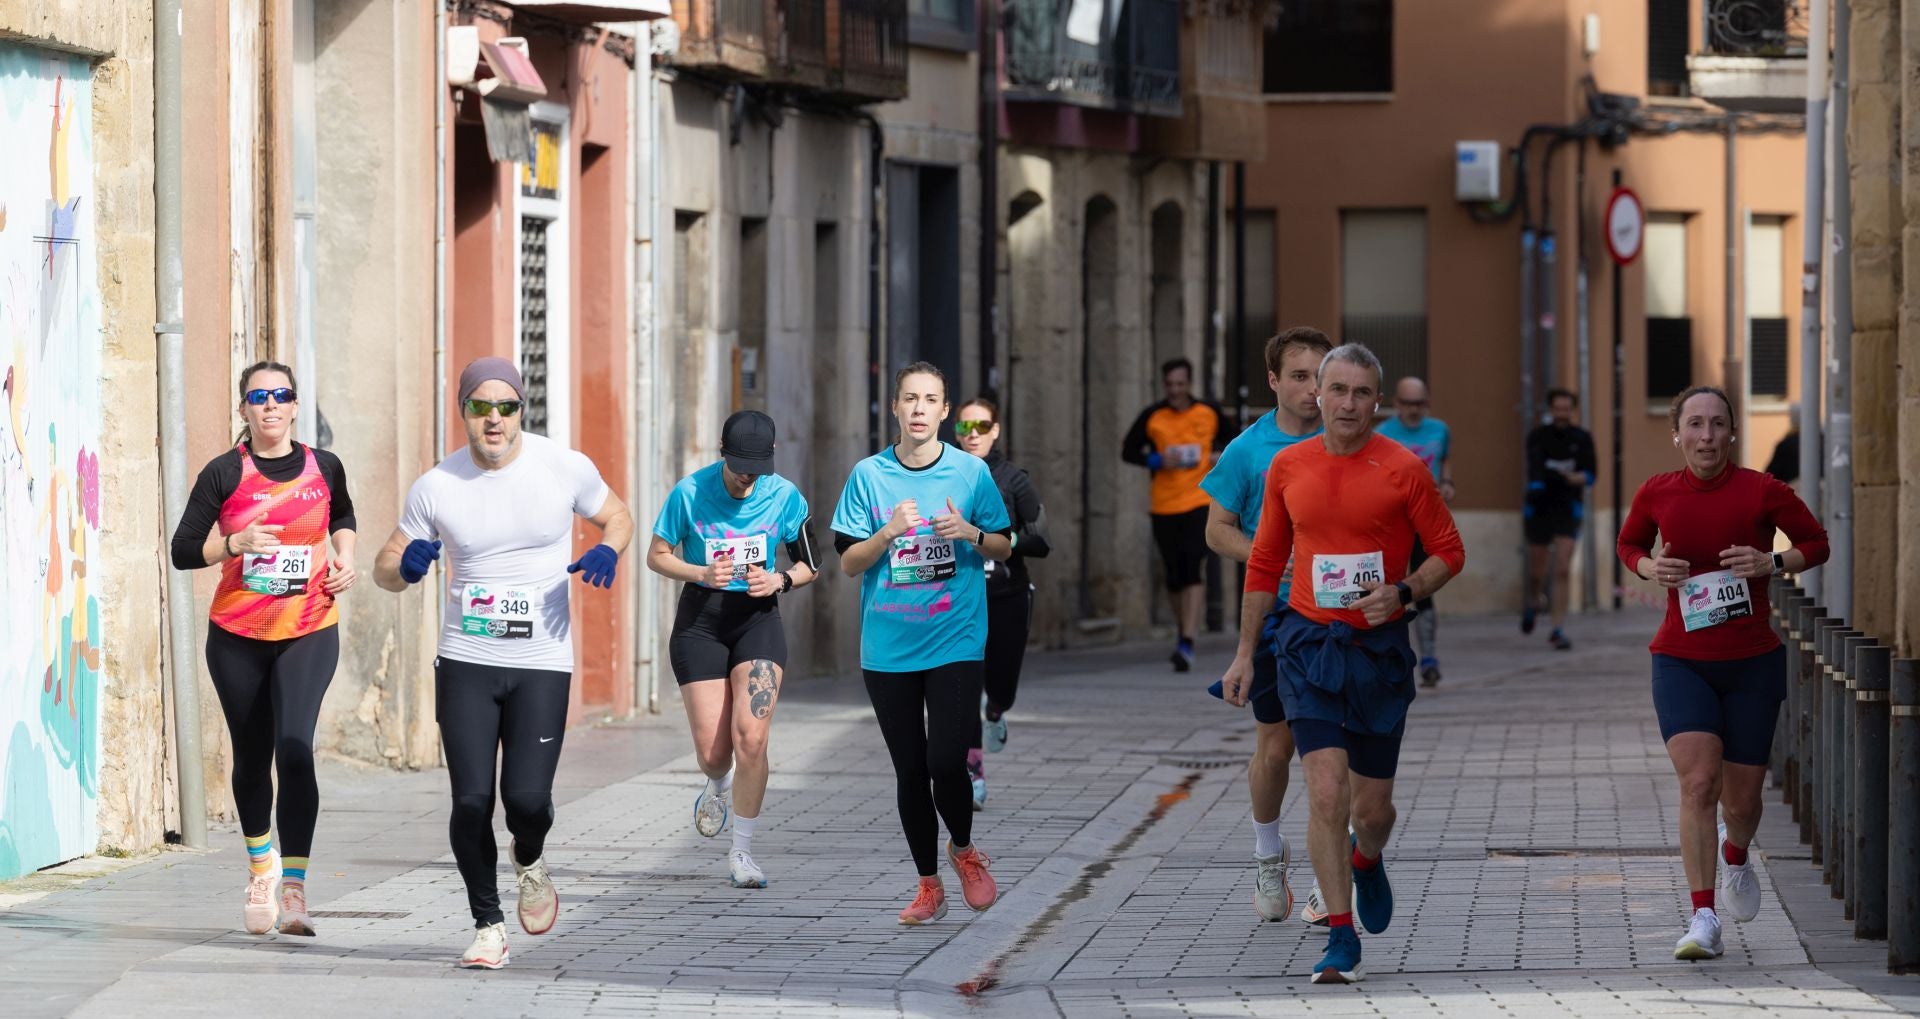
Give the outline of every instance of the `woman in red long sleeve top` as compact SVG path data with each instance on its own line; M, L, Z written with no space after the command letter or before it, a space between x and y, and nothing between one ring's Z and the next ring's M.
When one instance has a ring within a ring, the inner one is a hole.
M1777 572L1798 572L1822 564L1830 554L1826 531L1791 488L1768 475L1737 465L1731 455L1736 439L1730 402L1719 388L1695 386L1681 395L1670 413L1675 445L1683 451L1685 469L1652 477L1637 492L1616 544L1624 566L1670 590L1666 615L1652 642L1652 692L1661 731L1681 785L1680 841L1694 909L1688 932L1676 945L1676 959L1706 959L1721 955L1720 922L1715 906L1716 837L1726 864L1722 905L1737 922L1757 914L1760 886L1746 854L1761 814L1761 791L1780 705L1785 697L1785 650L1768 624L1769 606L1764 579ZM1785 532L1793 548L1770 553L1776 529ZM1716 836L1715 806L1725 820Z

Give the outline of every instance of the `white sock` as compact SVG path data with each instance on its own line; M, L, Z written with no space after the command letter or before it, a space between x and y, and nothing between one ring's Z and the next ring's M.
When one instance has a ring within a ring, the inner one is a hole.
M733 818L733 838L732 851L743 852L750 854L750 844L758 817L749 818L736 814Z
M1255 854L1262 857L1270 857L1282 853L1285 843L1280 831L1280 822L1277 818L1270 822L1253 821L1255 837Z
M717 794L729 791L733 782L733 774L731 770L718 779L709 778L706 783L706 791L710 794Z

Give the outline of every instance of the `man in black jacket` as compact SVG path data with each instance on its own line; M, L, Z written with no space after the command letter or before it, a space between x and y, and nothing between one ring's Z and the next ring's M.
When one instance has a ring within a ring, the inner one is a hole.
M1563 631L1570 578L1570 566L1584 511L1584 490L1595 481L1595 455L1592 435L1574 424L1578 398L1568 390L1554 387L1547 395L1552 422L1534 429L1527 438L1528 485L1523 513L1527 552L1527 577L1521 632L1531 634L1543 593L1548 592L1552 631L1548 640L1556 650L1569 650L1572 644ZM1550 551L1553 573L1549 583L1547 572Z

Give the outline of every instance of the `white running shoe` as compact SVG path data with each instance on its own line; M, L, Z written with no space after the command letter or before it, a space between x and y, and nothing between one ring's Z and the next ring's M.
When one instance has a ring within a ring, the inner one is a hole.
M477 928L471 944L459 961L462 968L479 968L497 970L505 966L509 960L505 923L497 923Z
M1310 891L1300 912L1300 920L1308 925L1320 927L1328 926L1329 913L1325 905L1320 886L1316 883Z
M1696 909L1692 917L1688 931L1677 943L1674 956L1678 960L1704 960L1716 958L1723 954L1721 924L1715 912L1710 909Z
M1292 913L1293 897L1287 879L1287 870L1290 854L1288 845L1283 837L1280 854L1264 857L1256 855L1256 884L1253 901L1256 912L1264 922L1284 921Z
M1736 922L1748 922L1756 917L1760 904L1761 890L1755 870L1750 848L1747 863L1736 866L1720 861L1723 867L1720 884L1720 896L1730 918ZM1719 839L1722 846L1726 841L1726 829L1723 823L1719 828ZM1724 849L1716 845L1716 852L1724 853Z
M707 784L703 786L697 798L694 812L696 829L702 836L710 838L717 836L725 826L730 816L730 800L731 786L716 793L709 793Z
M244 929L251 934L264 934L275 929L279 911L278 890L282 875L282 867L279 855L275 850L270 861L270 869L263 874L253 875L250 870L246 891L246 899L243 909Z
M732 886L738 888L766 888L768 883L765 875L747 851L737 849L730 852L729 858L730 878Z
M524 867L514 862L518 895L518 918L524 930L530 935L540 935L549 931L556 921L558 910L557 892L543 857ZM510 842L510 859L513 858Z

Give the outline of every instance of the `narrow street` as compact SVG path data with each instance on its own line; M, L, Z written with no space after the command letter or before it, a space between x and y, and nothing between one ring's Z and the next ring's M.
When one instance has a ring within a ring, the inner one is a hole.
M1683 925L1684 882L1670 834L1675 794L1645 692L1643 639L1650 615L1578 622L1579 648L1557 655L1516 635L1508 619L1444 621L1447 681L1417 702L1400 775L1401 826L1388 854L1398 905L1393 929L1364 939L1368 980L1355 988L1310 987L1304 975L1325 939L1299 923L1256 923L1243 769L1253 722L1199 692L1208 673L1169 674L1155 644L1035 657L1005 753L989 759L990 800L976 837L994 858L1003 898L988 914L954 910L930 929L904 930L893 921L913 878L893 812L892 780L871 715L853 682L792 681L775 727L775 774L756 850L773 883L761 892L728 888L720 858L727 840L703 841L689 824L696 779L677 716L571 733L550 853L565 910L552 935L511 934L512 965L494 974L453 968L469 927L461 887L445 844L444 775L328 767L313 875L318 941L237 933L241 845L229 829L209 855L177 851L34 898L17 893L65 883L57 871L1 889L0 990L9 1015L235 1014L268 1002L296 1002L331 1015L1278 1015L1282 1014L1567 1015L1898 1014L1920 998L1886 998L1880 945L1852 942L1774 804L1761 838L1766 900L1754 923L1727 925L1727 956L1710 964L1675 963L1670 950ZM1299 848L1306 818L1297 770L1283 822ZM1302 898L1313 880L1298 847L1291 881ZM1225 643L1204 643L1202 666L1218 666Z

